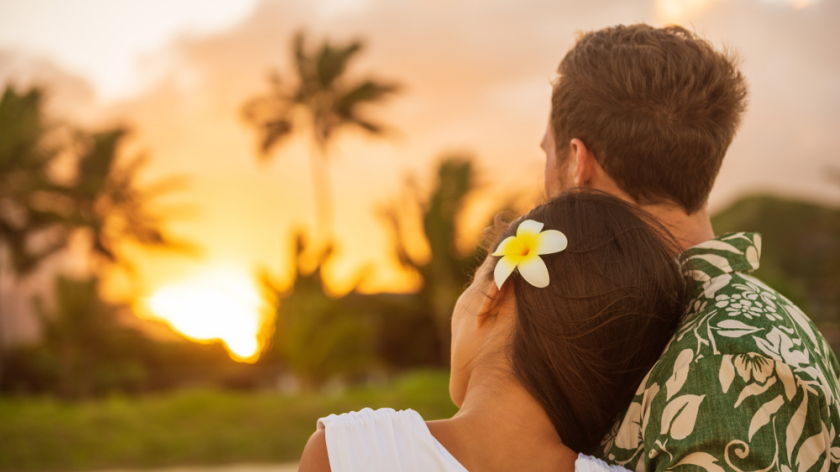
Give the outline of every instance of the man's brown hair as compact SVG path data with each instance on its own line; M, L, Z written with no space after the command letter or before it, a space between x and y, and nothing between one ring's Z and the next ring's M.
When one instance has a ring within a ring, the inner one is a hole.
M736 132L746 106L747 86L731 51L719 52L707 41L679 26L656 28L643 24L627 26L621 25L583 34L560 63L552 97L551 121L558 160L568 155L571 138L579 138L594 155L597 161L622 190L640 203L675 202L692 215L705 205L725 154Z

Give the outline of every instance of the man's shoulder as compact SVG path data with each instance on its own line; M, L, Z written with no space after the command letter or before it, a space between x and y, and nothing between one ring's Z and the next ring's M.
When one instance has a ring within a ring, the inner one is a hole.
M707 470L721 470L723 463L735 470L762 470L837 471L840 460L840 388L836 377L840 367L827 342L799 307L749 273L758 268L762 240L756 233L734 233L694 246L682 255L698 285L675 334L660 358L640 385L632 402L603 443L598 455L610 463L641 471L665 471L684 464L699 466ZM826 452L837 450L836 457Z
M681 464L705 466L706 470L718 470L732 448L749 452L735 462L739 470L760 470L772 465L774 460L793 471L797 462L811 464L798 470L819 469L830 461L823 452L840 445L840 417L836 359L824 338L800 309L779 293L751 275L733 272L714 277L699 285L689 308L676 333L660 359L640 385L630 406L604 441L597 455L610 463L637 470L669 470ZM818 453L811 454L804 445L809 437ZM780 441L775 433L784 430L788 439ZM836 463L830 470L837 471Z
M817 368L825 375L835 377L834 372L836 360L826 340L803 311L788 299L758 279L745 273L735 272L723 274L708 280L698 287L685 315L674 336L651 373L652 377L672 374L674 365L685 350L691 349L694 360L717 356L758 355L799 368L804 373L816 375L810 368ZM812 375L810 380L817 380Z

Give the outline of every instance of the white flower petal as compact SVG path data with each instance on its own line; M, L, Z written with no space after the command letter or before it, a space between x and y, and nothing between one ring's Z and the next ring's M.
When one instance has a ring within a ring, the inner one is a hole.
M516 238L515 236L509 236L501 242L496 250L492 255L495 256L502 256L506 255L515 244Z
M498 261L494 271L494 279L499 290L510 275L517 266L521 258L509 256L505 256Z
M535 236L540 232L544 226L543 223L532 220L525 220L518 226L517 231L517 237L527 235Z
M536 254L523 258L519 263L519 271L522 276L527 282L536 287L541 288L548 286L549 282L549 274L546 266L543 260L537 255Z
M540 255L557 253L562 251L567 248L568 242L566 237L562 232L555 230L547 230L538 234L535 239L535 251Z

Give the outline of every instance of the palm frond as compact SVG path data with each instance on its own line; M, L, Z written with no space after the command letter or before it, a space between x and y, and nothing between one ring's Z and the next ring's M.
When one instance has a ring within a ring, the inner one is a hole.
M303 84L309 76L308 67L308 59L306 55L305 46L306 39L305 32L301 31L295 34L293 41L293 54L296 70L301 84Z
M317 74L319 83L322 89L330 89L333 85L337 78L343 74L347 67L349 60L363 48L363 44L359 41L354 41L343 47L334 47L326 40L317 57Z
M0 129L4 132L0 133L0 174L4 174L10 170L41 165L52 156L43 153L42 142L42 137L48 129L41 110L43 93L36 87L24 93L17 93L12 86L8 84L0 101Z
M376 102L381 100L399 90L399 85L392 83L382 83L371 80L366 80L351 88L337 99L335 107L336 114L346 119L351 119L356 108L362 104Z
M85 153L81 156L77 164L78 172L78 181L74 190L78 193L89 196L93 195L105 186L115 167L117 155L116 149L120 140L127 134L126 130L120 128L113 130L96 134L91 137L92 142Z
M284 118L279 120L264 122L261 127L262 133L261 154L261 158L264 159L268 158L271 150L279 141L291 134L293 128L290 120Z
M377 124L358 118L355 117L347 121L363 129L372 134L383 134L385 130L383 126L378 124Z

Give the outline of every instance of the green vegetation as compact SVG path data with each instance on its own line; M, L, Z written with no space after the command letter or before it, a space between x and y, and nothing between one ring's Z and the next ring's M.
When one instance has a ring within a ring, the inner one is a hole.
M386 209L384 215L391 228L398 259L404 267L419 274L424 282L420 291L413 295L414 300L411 304L429 317L437 334L438 358L439 365L447 365L450 357L450 320L453 308L473 272L487 254L481 246L484 241L476 241L466 253L456 248L462 211L467 200L475 190L479 179L475 163L470 156L452 154L444 157L438 166L436 185L426 199L415 196L415 204L423 215L420 225L431 252L431 258L426 261L414 260L405 239L407 222L399 215L412 213L409 209L397 206ZM515 213L508 201L497 202L491 215L497 213Z
M375 303L372 298L362 296L368 303L353 303L357 296L334 298L325 293L321 276L321 260L318 267L310 273L304 273L301 268L305 246L303 235L298 235L295 262L295 278L293 286L284 291L279 290L269 277L265 276L263 282L266 298L271 300L274 314L273 323L269 323L263 330L267 345L259 360L259 364L281 364L294 374L307 391L331 378L362 375L373 370L379 364L375 355ZM324 254L324 260L331 255L329 251Z
M176 465L277 462L297 460L319 417L371 407L412 408L428 419L449 417L457 411L448 396L448 374L440 371L422 371L399 377L386 386L357 387L343 393L288 396L270 392L238 393L202 390L172 392L166 395L131 398L117 396L94 401L67 403L52 399L0 397L0 471L72 470L114 467L152 467Z

